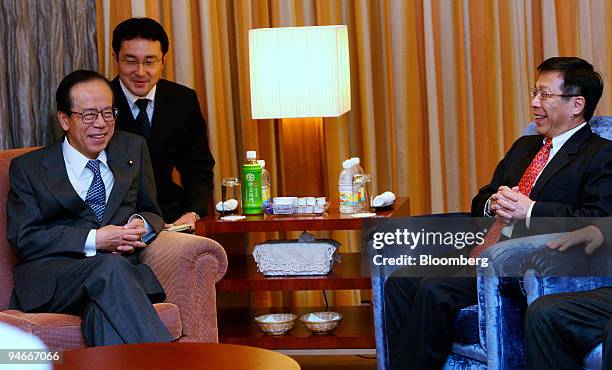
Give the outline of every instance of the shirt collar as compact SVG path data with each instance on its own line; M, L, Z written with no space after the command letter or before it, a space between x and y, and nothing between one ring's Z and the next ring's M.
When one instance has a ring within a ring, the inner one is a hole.
M152 102L154 102L155 94L156 90L156 86L155 84L151 90L150 90L146 96L142 97L138 97L131 93L120 79L119 80L120 86L128 102L130 109L133 109L135 105L135 102L140 99L148 99Z
M587 122L586 121L572 129L565 132L557 136L552 138L552 140L553 150L557 151L559 149L570 139L573 135L587 124Z
M62 144L62 150L65 161L74 172L77 177L81 176L87 164L90 159L85 156L72 146L70 144L66 136ZM104 150L99 153L97 158L104 166L108 167L107 162L107 158L106 151Z

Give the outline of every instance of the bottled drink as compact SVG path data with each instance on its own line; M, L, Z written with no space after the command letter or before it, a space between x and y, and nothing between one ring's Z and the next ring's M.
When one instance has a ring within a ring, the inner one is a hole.
M246 162L242 165L242 170L244 189L244 195L243 212L248 215L261 214L262 212L262 194L261 179L262 167L257 163L256 156L256 151L246 151Z
M338 187L339 185L339 209L340 213L353 213L355 200L353 192L352 183L352 179L354 174L353 163L351 160L345 160L343 163L343 169L341 173L340 172Z
M360 158L358 157L353 157L349 159L353 162L355 173L356 174L364 174L364 170L363 169L360 165Z
M269 172L265 168L265 160L257 160L258 163L262 169L261 176L262 200L262 207L264 211L270 209L272 205L271 204L271 191L270 186L271 184Z
M364 187L362 186L362 182L357 182L361 186L353 187L354 201L354 209L353 207L354 212L363 212L366 208L366 196ZM360 164L360 157L353 157L349 159L353 162L353 170L354 172L353 177L357 175L364 175L364 171Z

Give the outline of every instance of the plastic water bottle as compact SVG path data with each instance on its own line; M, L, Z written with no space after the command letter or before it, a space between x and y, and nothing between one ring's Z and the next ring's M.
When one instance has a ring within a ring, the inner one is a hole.
M354 209L354 202L355 200L353 192L352 183L352 179L354 174L353 165L353 161L349 160L345 160L343 163L343 169L341 173L340 172L338 187L339 185L339 209L340 213L353 213Z
M261 182L262 168L257 162L256 157L256 151L246 151L246 161L242 167L242 172L244 187L244 201L243 212L248 215L262 214L262 186Z
M261 176L262 201L262 207L264 211L265 211L271 208L271 191L270 186L271 184L269 172L265 168L265 160L257 160L258 163L262 169Z
M363 212L365 209L366 197L365 190L362 186L358 188L353 187L354 200L353 211L356 212ZM364 171L360 164L360 157L351 157L350 159L353 164L353 177L356 175L363 175Z
M355 173L353 174L364 174L364 170L363 169L360 165L360 158L358 157L353 157L349 159L352 161L353 161L354 169Z

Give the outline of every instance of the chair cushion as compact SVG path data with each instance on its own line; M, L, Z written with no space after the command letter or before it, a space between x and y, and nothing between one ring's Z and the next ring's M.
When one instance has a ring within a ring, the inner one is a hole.
M87 347L82 335L81 328L81 318L75 315L52 313L26 313L16 310L9 310L1 312L0 320L12 323L3 319L7 316L10 316L10 320L19 324L22 329L28 331L37 336L52 350L57 350L62 351ZM169 303L158 303L153 306L174 340L178 339L182 334L182 328L179 310L176 305Z
M453 325L453 340L458 343L465 344L475 344L479 343L478 308L477 304L461 309L458 313Z
M602 344L597 345L590 353L585 356L584 362L583 369L588 370L597 370L602 369L603 361L602 353L603 349Z

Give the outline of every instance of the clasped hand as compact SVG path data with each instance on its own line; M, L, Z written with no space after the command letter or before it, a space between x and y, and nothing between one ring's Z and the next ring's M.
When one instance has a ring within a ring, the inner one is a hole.
M142 236L147 232L143 221L139 218L135 218L127 224L122 226L107 225L97 230L96 235L96 250L103 252L111 252L121 254L133 252L136 248L142 248L147 247L145 243L141 241Z
M535 202L525 195L519 192L518 186L511 188L507 186L502 186L498 188L498 192L491 196L489 206L489 211L496 214L499 217L505 222L509 223L513 220L521 220L526 219L530 206Z

